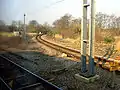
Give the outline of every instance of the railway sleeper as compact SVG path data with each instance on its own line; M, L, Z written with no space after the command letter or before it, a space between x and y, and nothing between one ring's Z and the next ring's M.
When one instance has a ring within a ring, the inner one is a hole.
M38 90L35 88L38 88L40 90L63 90L45 80L42 78L36 75L23 67L22 67L19 65L15 63L6 57L0 55L0 62L1 60L0 64L2 64L5 66L2 68L0 68L0 70L3 70L4 71L3 74L0 75L1 80L1 84L2 82L4 87L5 84L7 86L5 87L9 89L5 89L1 86L0 87L1 89L0 90ZM7 76L4 76L5 75Z
M106 53L102 56L95 56L95 64L98 66L102 67L104 69L108 69L110 71L116 70L117 72L117 70L120 71L120 65L118 65L118 63L113 62L115 64L111 64L111 61L109 60L108 60L111 56L112 54L117 52L117 49L116 51L113 44L112 46L110 46L107 50L106 48ZM75 58L80 59L80 52L76 50L69 48L64 47L60 45L56 44L44 39L45 38L40 37L43 35L38 36L40 35L36 36L36 39L40 42L52 48L60 51L66 53L69 58L69 56L72 57L77 57ZM110 63L105 64L107 63L105 62L110 62ZM120 64L120 61L119 63Z

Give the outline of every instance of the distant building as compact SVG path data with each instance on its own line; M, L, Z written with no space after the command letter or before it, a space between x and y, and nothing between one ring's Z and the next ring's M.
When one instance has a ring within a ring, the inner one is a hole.
M39 34L42 34L40 31Z
M20 35L19 31L14 31L13 34L14 32L14 36L19 36Z

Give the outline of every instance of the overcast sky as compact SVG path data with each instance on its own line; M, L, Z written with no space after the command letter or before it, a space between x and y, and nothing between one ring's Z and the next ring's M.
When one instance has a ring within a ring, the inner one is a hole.
M5 22L9 24L13 20L23 20L23 15L25 12L26 16L26 22L28 23L29 20L36 20L41 24L45 23L43 22L49 22L47 23L52 24L53 21L59 18L65 14L67 13L72 14L72 16L77 18L82 16L82 0L65 0L59 3L53 5L53 3L57 2L62 0L0 0L0 19L4 20ZM116 16L120 16L120 0L96 0L96 12L101 12L109 14L115 14ZM90 0L87 1L90 2Z

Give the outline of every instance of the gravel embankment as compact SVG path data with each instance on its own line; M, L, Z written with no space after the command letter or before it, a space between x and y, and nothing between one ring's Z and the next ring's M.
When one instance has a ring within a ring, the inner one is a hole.
M96 69L96 73L101 76L100 77L99 81L97 81L93 83L86 83L76 80L74 77L75 74L80 72L80 64L76 62L62 58L55 57L58 55L58 57L61 53L55 50L51 49L50 48L39 43L35 41L35 38L29 38L31 39L26 49L26 45L24 48L25 48L24 51L15 50L14 53L15 53L28 59L29 60L20 59L19 61L15 61L20 64L26 68L42 77L56 85L63 88L63 90L120 90L120 75L117 75L116 78L115 83L115 88L111 88L110 86L111 86L112 77L112 73L97 67ZM14 42L13 40L12 42ZM14 46L14 43L13 44ZM17 47L17 44L16 45Z
M96 69L96 73L101 76L100 77L99 81L97 81L93 83L88 84L77 80L74 77L74 75L80 71L80 64L76 62L68 60L62 58L58 58L53 56L49 56L41 53L39 52L20 52L16 54L23 56L31 61L33 61L33 63L29 63L25 61L25 64L24 61L22 65L27 68L33 72L35 72L40 76L46 79L56 85L60 87L64 88L64 90L119 90L120 88L120 75L118 75L117 74L115 83L115 88L111 88L112 77L112 73L97 67Z

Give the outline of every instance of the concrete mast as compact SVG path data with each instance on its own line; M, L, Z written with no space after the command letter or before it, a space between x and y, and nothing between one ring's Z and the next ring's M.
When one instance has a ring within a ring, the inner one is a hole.
M83 12L82 21L81 25L82 23L81 28L81 62L82 60L81 65L81 72L84 73L87 71L86 68L86 58L87 52L86 54L87 42L87 7L90 5L87 4L87 0L83 0Z
M95 36L95 0L91 0L91 6L90 4L91 8L91 12L89 24L89 74L91 75L95 75L95 70L94 67L95 69L94 62L94 53L95 49L94 51Z

